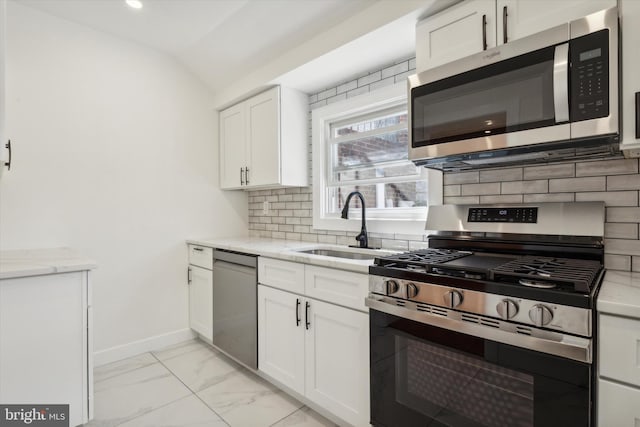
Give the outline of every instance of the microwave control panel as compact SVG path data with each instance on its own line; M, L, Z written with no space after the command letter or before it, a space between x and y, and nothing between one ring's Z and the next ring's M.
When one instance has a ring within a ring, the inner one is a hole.
M609 30L602 30L591 34L570 40L571 78L570 82L571 88L570 116L571 121L579 121L609 116L609 57L608 46Z

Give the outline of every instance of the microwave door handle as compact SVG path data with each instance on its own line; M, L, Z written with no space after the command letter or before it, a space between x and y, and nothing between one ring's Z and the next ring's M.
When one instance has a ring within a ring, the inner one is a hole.
M568 58L569 50L569 45L566 43L555 46L553 72L553 83L554 105L556 123L567 122L569 121L569 103L568 82L569 62Z

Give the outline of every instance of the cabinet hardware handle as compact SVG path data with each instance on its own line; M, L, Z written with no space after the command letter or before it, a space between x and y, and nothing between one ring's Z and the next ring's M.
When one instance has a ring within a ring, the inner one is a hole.
M635 95L635 135L636 139L640 139L640 92L636 92Z
M299 314L300 300L298 297L296 300L296 326L299 326L301 319Z
M192 270L189 266L188 271L188 284L191 284L192 280L191 276Z
M241 185L244 185L244 168L241 167L240 172Z
M7 148L9 157L8 156L8 161L4 163L4 166L7 166L7 170L10 170L11 167L12 157L11 141L9 139L8 141L5 145L5 148Z
M203 248L195 247L192 249L195 251L202 252L203 250Z
M486 13L482 18L482 24L483 44L483 50L487 50L487 33L486 29L487 23Z
M305 302L305 327L308 331L310 325L309 316L309 312L310 304L307 300L307 302Z
M508 42L507 29L508 28L507 23L507 19L508 15L507 6L503 6L503 43L505 44Z
M248 185L249 183L249 168L247 167L245 167L245 185Z

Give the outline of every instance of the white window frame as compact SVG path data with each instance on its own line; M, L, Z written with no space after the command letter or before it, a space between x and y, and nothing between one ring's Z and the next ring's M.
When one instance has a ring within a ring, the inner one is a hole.
M328 178L327 142L330 135L330 123L390 108L407 102L407 83L398 83L371 92L324 106L312 111L313 190L313 228L323 230L346 231L359 231L361 225L360 210L351 209L348 221L343 219L337 213L331 214L327 213L327 201L325 195ZM372 232L390 234L406 234L419 235L424 234L427 208L409 208L394 210L372 217L367 209L367 231ZM422 175L428 182L428 205L442 205L442 172L423 168Z

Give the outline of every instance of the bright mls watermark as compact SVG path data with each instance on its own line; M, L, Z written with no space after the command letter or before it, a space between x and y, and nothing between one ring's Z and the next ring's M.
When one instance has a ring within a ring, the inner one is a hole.
M0 404L0 427L30 426L39 427L69 427L69 405L33 405L29 404L19 405L4 405Z

